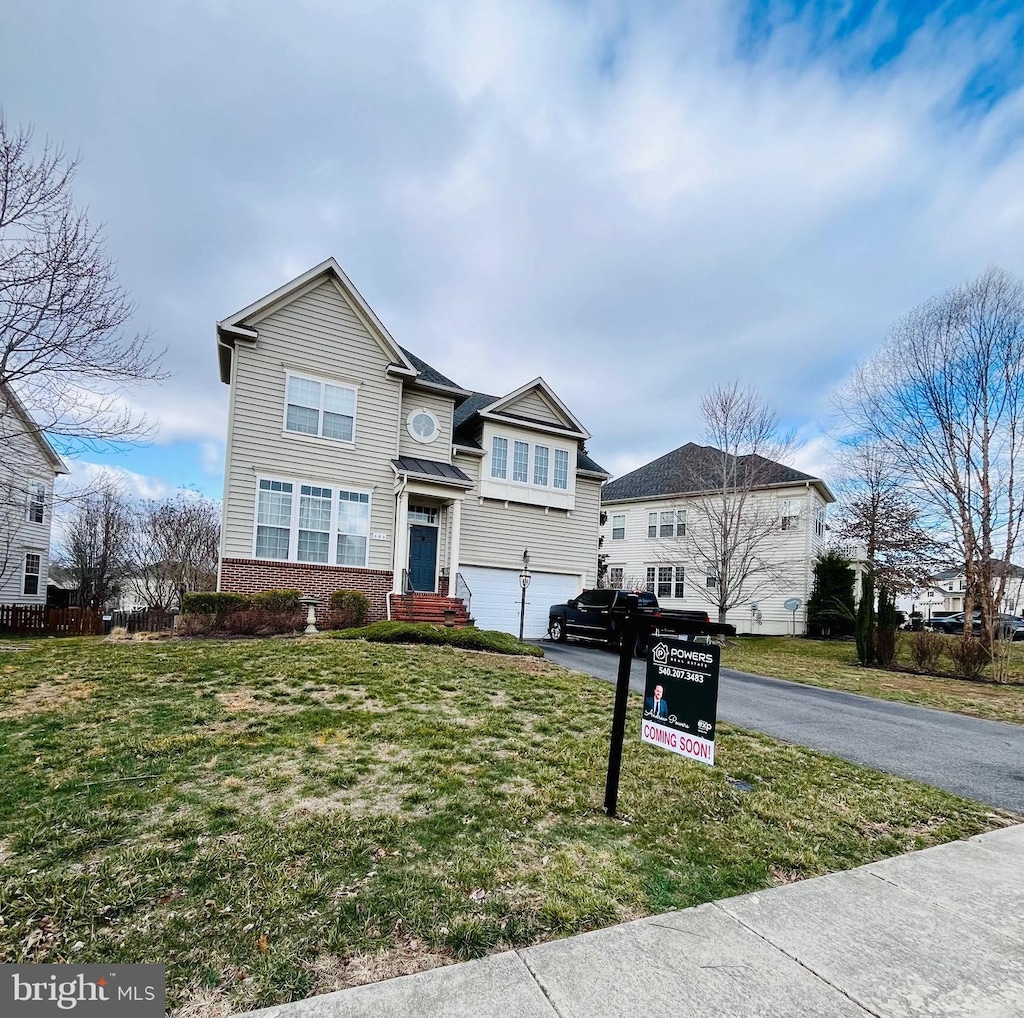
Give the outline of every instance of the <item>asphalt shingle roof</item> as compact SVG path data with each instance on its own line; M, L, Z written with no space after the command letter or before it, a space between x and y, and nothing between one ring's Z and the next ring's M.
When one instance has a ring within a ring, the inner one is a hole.
M419 373L420 378L424 381L456 388L462 387L413 353L404 347L399 347Z
M679 495L712 490L721 483L721 452L711 447L688 443L606 484L602 488L602 501ZM759 484L778 484L819 480L813 476L759 456L740 456L738 470L741 475L745 466L757 467Z

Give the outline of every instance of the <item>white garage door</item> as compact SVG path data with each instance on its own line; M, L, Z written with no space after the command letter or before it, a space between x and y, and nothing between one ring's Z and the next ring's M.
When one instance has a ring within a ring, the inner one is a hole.
M519 627L521 589L518 571L468 566L463 566L459 569L472 592L470 611L479 628L502 631L518 635ZM547 631L548 611L551 604L562 603L581 592L580 577L576 575L535 572L526 593L524 636L528 638L542 638Z

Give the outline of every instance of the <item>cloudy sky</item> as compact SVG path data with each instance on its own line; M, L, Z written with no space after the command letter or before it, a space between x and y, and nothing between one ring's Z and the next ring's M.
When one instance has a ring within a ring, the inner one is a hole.
M592 431L591 454L617 474L698 436L697 402L702 389L739 377L773 401L804 443L796 465L826 470L830 393L909 308L993 264L1024 270L1024 165L1020 3L833 0L430 1L262 0L6 0L0 8L0 100L9 122L32 125L82 157L74 193L104 230L122 282L137 304L136 326L165 348L170 378L133 396L160 430L148 447L83 453L78 473L114 466L150 496L184 485L220 496L227 395L217 376L213 324L328 256L334 254L397 340L467 387L501 394L541 373Z

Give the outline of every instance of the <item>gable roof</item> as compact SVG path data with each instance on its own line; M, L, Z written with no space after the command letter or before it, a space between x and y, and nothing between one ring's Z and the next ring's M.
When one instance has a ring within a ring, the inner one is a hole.
M713 490L718 486L719 466L722 452L712 447L698 445L690 442L604 485L602 491L602 502L619 501L692 494ZM756 487L765 488L797 483L812 483L829 503L836 500L822 480L780 463L753 455L738 458L740 462L755 466L764 480Z
M419 379L426 382L459 390L465 392L459 385L406 348L398 347L418 372Z
M35 440L38 447L50 464L55 474L70 474L70 469L64 460L56 451L36 424L26 408L11 386L0 382L0 400L12 408L15 414L21 422L26 433Z
M542 400L553 412L555 416L563 419L563 425L552 425L545 421L543 427L548 430L564 431L568 435L573 435L584 440L591 437L589 433L555 393L542 377L538 377L495 401L489 406L478 411L484 417L498 416L537 423L535 419L515 413L513 408L518 401L529 392L536 391L541 395Z
M1024 578L1024 568L1014 563L999 559L992 559L991 563L993 576L1004 576L1016 578ZM945 569L932 575L929 579L940 581L954 579L965 575L965 570L962 566Z

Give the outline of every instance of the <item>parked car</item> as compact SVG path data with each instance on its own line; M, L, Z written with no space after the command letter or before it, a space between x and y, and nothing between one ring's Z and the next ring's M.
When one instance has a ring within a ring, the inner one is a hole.
M632 594L638 595L638 619L634 651L639 657L646 653L647 638L655 632L681 636L735 635L735 626L710 622L707 611L661 608L654 593L607 589L589 589L564 604L552 605L549 610L549 634L554 641L563 642L569 636L603 642L617 648L620 644L628 597Z
M1024 618L1006 614L996 614L995 619L995 629L997 638L1008 639L1013 641L1024 640ZM963 634L965 613L961 612L938 619L932 619L931 626L933 630L951 635L959 635ZM980 632L981 624L981 613L977 611L973 613L972 633L976 634Z

